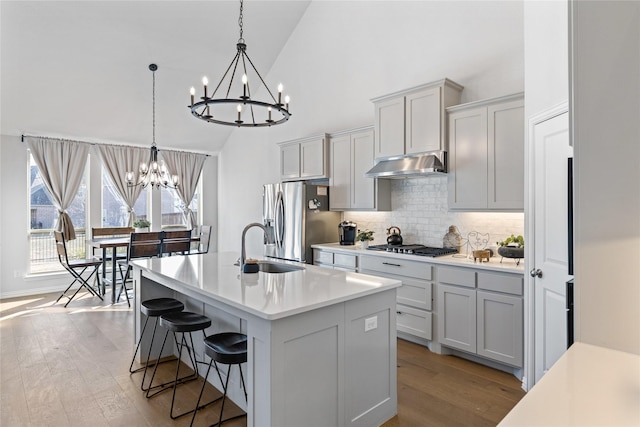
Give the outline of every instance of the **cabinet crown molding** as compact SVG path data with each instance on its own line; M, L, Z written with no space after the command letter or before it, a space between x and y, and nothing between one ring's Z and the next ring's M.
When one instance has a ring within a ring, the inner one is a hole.
M401 90L391 93L383 95L370 99L371 102L377 102L403 95L434 87L443 86L448 86L456 89L461 92L465 87L447 78L446 78L435 81L406 89Z
M364 126L350 129L333 132L328 133L329 138L332 138L344 135L347 135L355 133L374 130L374 125L366 125L368 126Z
M446 112L449 113L466 109L496 104L524 99L524 92L521 92L513 94L498 97L480 100L457 105L446 108Z
M322 138L326 139L329 135L326 133L320 133L318 134L302 138L298 138L286 141L278 142L277 145L282 145L295 144L302 143L308 141L317 140L318 138Z

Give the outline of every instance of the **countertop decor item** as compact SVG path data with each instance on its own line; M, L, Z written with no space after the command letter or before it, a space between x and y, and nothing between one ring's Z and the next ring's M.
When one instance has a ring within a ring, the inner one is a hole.
M224 125L242 127L260 127L276 125L286 122L290 118L289 105L289 96L282 97L283 85L278 85L278 98L276 99L246 52L247 46L243 37L243 0L240 0L240 9L238 22L240 31L238 41L236 45L237 52L212 93L208 94L208 80L206 76L202 79L204 94L197 103L195 97L196 91L193 86L190 91L191 97L190 109L193 116L207 122ZM254 83L255 92L262 92L261 85L271 99L262 100L252 99L250 82ZM236 73L240 75L241 84L233 85ZM215 96L220 88L226 93ZM233 89L234 95L229 94Z
M387 229L387 243L390 245L402 245L403 241L400 228L396 226L392 226Z
M369 242L370 241L374 240L373 233L374 235L374 231L368 230L367 229L363 230L358 229L358 232L356 236L356 241L358 241L360 245L361 249L367 249Z
M451 248L459 250L462 245L462 238L456 225L451 225L448 230L443 239L443 248Z
M156 145L155 130L156 126L155 113L155 72L159 67L155 64L150 64L148 68L152 71L153 78L152 95L152 131L152 143L149 162L148 164L144 162L140 164L137 179L133 171L127 171L125 176L128 188L141 185L145 189L149 184L153 188L159 189L161 187L175 189L179 184L179 179L177 175L170 175L165 163L162 160L158 161L158 150Z
M498 246L499 244L498 253L502 258L509 258L516 259L516 265L519 265L520 260L524 257L524 238L520 235L516 236L512 235L503 241L496 242Z
M481 262L489 262L491 254L491 251L487 249L483 249L481 250L474 250L473 253L473 258L475 263L478 258Z

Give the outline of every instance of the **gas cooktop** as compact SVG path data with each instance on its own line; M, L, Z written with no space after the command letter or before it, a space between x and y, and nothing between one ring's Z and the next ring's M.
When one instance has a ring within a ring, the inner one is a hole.
M384 245L370 245L367 249L375 251L383 251L397 253L417 255L417 256L436 257L456 253L457 253L457 250L452 248L443 248L429 247L424 245L416 244L394 245L382 244Z

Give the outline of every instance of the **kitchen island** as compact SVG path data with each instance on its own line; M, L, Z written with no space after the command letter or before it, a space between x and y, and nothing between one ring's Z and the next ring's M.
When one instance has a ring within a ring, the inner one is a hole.
M380 425L397 413L396 334L396 290L401 281L348 272L333 271L309 265L302 265L303 269L282 273L243 273L234 264L238 255L234 253L210 253L201 255L178 256L135 261L133 265L136 297L135 324L137 340L145 319L140 312L140 301L160 297L173 297L184 301L187 310L205 314L214 321L208 334L225 331L238 331L248 335L248 361L246 365L248 400L248 426L365 426ZM229 395L239 406L244 407L244 398L234 373ZM142 342L140 353L144 355L150 344L148 340ZM195 352L202 360L202 345L197 343ZM220 388L216 375L210 375L209 381Z

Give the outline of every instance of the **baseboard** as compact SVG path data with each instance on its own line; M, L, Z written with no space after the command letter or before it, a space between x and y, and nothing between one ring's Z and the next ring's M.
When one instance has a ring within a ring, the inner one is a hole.
M34 296L51 293L60 293L66 289L66 286L62 285L55 285L53 286L48 286L36 288L31 288L23 290L10 292L0 292L0 300L23 297Z
M491 360L475 355L469 353L448 347L442 346L442 354L453 355L479 364L511 374L517 378L522 381L522 369Z

